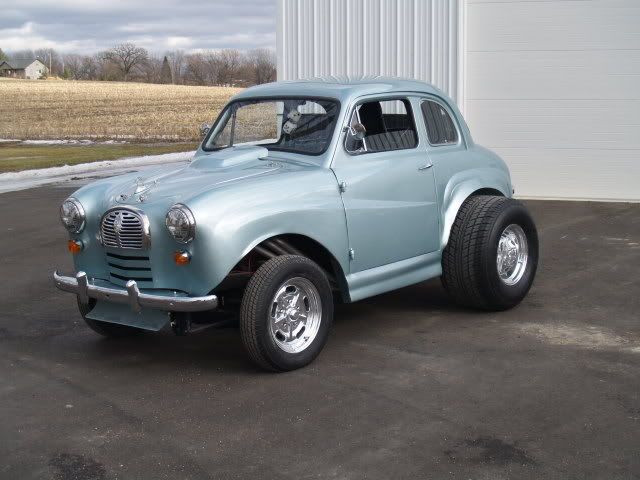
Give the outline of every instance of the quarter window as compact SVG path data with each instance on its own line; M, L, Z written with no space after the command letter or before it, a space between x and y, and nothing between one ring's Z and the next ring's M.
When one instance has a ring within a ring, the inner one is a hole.
M426 125L429 143L432 145L446 145L458 143L458 132L451 117L445 108L439 103L432 101L423 101L421 107Z
M374 101L359 104L354 110L349 125L353 126L359 123L365 127L366 131L364 140L357 140L352 135L347 135L345 147L349 153L370 153L415 148L417 144L417 134L409 101L404 99L396 100Z

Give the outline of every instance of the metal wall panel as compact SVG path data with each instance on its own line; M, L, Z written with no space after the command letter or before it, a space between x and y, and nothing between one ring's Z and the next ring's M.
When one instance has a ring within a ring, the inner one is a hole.
M551 1L503 0L278 0L279 13L277 39L279 80L328 75L389 75L415 78L435 84L457 101L469 124L475 140L501 154L510 166L518 195L529 197L630 200L640 200L640 87L640 38L637 19L640 15L639 0L557 0Z
M461 13L458 0L278 0L278 20L277 39L278 61L278 79L285 80L330 75L380 75L413 78L432 83L443 90L455 100L461 98L461 86L459 80L458 65L460 56L458 27Z
M517 195L531 197L640 201L640 32L638 24L640 4L637 0L611 0L532 2L513 0L467 0L467 25L465 113L475 140L499 153L509 164Z

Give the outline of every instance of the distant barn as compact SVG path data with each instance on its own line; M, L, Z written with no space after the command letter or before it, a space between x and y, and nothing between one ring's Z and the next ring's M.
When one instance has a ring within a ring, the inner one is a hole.
M29 59L16 59L14 60L8 60L0 62L0 76L5 77L29 79L39 79L48 74L48 68L41 61Z

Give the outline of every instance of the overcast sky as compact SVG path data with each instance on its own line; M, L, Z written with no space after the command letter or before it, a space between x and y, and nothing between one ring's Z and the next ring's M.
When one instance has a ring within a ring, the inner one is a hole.
M155 0L151 1L137 0L10 0L0 8L0 48L6 51L42 48L54 48L62 52L93 53L126 41L133 42L155 53L161 53L167 50L182 49L186 51L226 48L250 49L257 47L275 48L276 0Z

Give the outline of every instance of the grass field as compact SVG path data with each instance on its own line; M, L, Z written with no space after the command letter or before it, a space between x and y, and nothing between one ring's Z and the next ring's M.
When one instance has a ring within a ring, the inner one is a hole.
M156 145L140 144L128 144L106 145L99 144L78 146L74 145L20 145L0 143L0 173L40 168L77 164L105 160L114 160L120 158L145 155L151 155L194 150L198 146L194 143L176 143Z
M241 89L233 88L110 82L44 81L0 79L0 139L122 139L132 141L194 141L199 139L199 127L201 123L212 121L230 97Z

